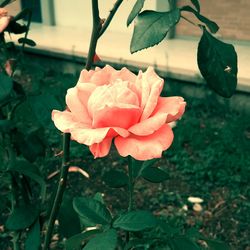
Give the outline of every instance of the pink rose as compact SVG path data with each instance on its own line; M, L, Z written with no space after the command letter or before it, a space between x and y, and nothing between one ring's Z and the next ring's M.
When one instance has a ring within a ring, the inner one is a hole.
M0 8L0 33L2 33L7 27L8 26L10 21L11 21L12 17L8 15L8 13L6 9L2 8Z
M138 77L126 68L124 68L118 71L108 65L102 69L98 68L89 71L83 70L76 86L68 90L66 97L66 102L68 109L62 112L53 109L52 118L56 127L64 133L71 133L72 139L82 144L88 145L94 157L103 157L108 154L113 140L119 154L124 157L129 155L138 160L147 160L161 157L163 151L169 148L173 140L173 133L169 123L170 123L180 118L184 112L186 104L182 97L160 97L164 81L154 71L152 67L148 68L145 73L139 72Z

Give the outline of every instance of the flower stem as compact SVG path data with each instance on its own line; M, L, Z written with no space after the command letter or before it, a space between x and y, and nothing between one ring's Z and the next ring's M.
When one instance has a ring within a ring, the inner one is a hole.
M100 19L99 14L98 0L92 0L92 12L93 26L92 31L90 44L88 54L87 60L85 68L88 70L90 70L93 63L93 61L96 49L97 43L99 37L99 33L101 29L101 23Z
M129 186L128 185L129 193L129 200L128 211L131 211L133 209L134 205L133 196L134 188L133 171L133 165L132 161L133 161L132 157L129 156L128 161L128 168L129 184L128 182Z
M63 136L63 156L62 165L60 173L60 178L59 180L56 194L52 208L49 219L47 231L43 248L43 250L45 250L49 249L49 246L52 235L55 222L62 200L63 195L66 185L68 173L70 154L70 134L66 132Z
M70 156L69 158L70 148L70 134L65 133L63 139L63 157L62 166L60 172L60 177L55 198L50 215L47 232L45 238L44 247L43 245L43 250L48 250L53 231L54 225L62 200L63 195L66 185L68 173ZM86 70L90 70L93 63L93 61L100 32L102 30L102 26L99 14L98 0L92 0L92 6L93 26L90 43L87 60L85 65ZM109 15L109 20L104 29L102 33L105 31L113 17L118 8L120 4L119 4L114 11L110 17Z
M100 38L105 31L109 25L116 12L123 1L124 0L117 0L114 5L112 9L111 8L110 13L108 17L104 23L100 31L99 36Z
M129 156L128 159L128 175L129 179L128 186L128 212L132 211L134 207L134 202L133 198L134 186L133 169L133 160L131 156ZM126 232L126 242L129 242L130 234L129 232Z

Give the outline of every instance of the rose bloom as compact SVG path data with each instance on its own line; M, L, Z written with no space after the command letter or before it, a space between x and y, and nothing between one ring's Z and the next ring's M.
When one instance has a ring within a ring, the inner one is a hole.
M2 33L7 27L12 18L13 17L9 16L7 10L4 8L0 8L0 33Z
M126 68L116 70L108 65L102 69L97 67L95 70L83 70L76 86L68 90L66 97L67 110L62 111L52 110L52 119L59 130L65 133L71 133L71 138L79 143L88 145L95 158L106 156L109 152L113 140L118 153L124 157L129 155L138 160L147 160L161 157L163 151L169 148L172 143L174 135L170 123L178 119L183 115L186 103L182 97L160 97L164 82L155 72L153 68L149 67L143 74L141 70L137 76Z

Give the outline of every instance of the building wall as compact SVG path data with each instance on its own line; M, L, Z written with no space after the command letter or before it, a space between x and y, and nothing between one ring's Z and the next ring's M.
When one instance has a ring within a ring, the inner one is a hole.
M249 15L250 7L250 0L213 0L200 0L201 8L201 14L216 22L219 25L220 29L218 32L218 36L224 39L250 41L250 13ZM176 28L176 36L195 36L200 35L201 31L200 30L181 18L180 22ZM184 5L191 4L191 0L178 0L178 6L182 6ZM196 19L192 18L192 14L186 12L181 13L195 22Z

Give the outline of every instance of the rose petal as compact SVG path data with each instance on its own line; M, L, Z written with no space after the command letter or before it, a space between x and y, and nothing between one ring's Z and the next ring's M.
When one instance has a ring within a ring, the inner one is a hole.
M65 111L60 112L62 111L53 110L52 113L52 120L53 120L56 127L61 131L65 133L70 133L71 129L76 128L80 126L81 126L79 122L75 120L75 119L74 115L71 112Z
M149 67L145 73L142 73L141 85L142 87L141 92L142 90L141 97L141 107L143 111L141 118L141 122L142 121L148 118L154 110L157 104L158 100L159 97L163 87L163 79L161 78L157 75L152 67Z
M96 88L96 85L92 83L87 83L89 82L84 83L78 82L76 86L78 95L78 97L83 106L87 108L88 106L88 102L89 98L93 92ZM89 115L91 116L90 113Z
M79 83L83 83L90 82L91 77L92 77L95 72L94 70L89 70L89 71L85 69L83 69L80 74L79 80L78 81Z
M112 138L118 135L122 136L120 137L125 137L129 136L129 132L124 129L118 128L111 128L109 127L92 129L84 128L79 126L78 128L75 128L71 130L71 135L73 140L77 141L79 143L84 144L89 146L94 144L96 143L100 143L106 138Z
M160 113L167 113L168 115L166 123L171 122L177 120L182 116L185 110L186 103L182 97L176 96L172 96L174 97L159 97L157 105L152 115L153 116Z
M90 146L89 148L91 152L94 156L94 158L103 157L105 157L109 153L112 141L112 139L113 138L109 137L105 139L100 143L96 143Z
M122 81L126 81L130 83L133 83L134 84L136 80L136 75L126 68L124 66L121 70L117 71L116 72L112 74L111 78L111 82L113 82L117 80L117 79L121 79Z
M128 131L136 135L143 136L149 135L153 133L166 123L167 118L167 114L161 113L158 114L134 125L128 129Z
M90 80L90 82L100 86L101 85L110 84L111 82L111 78L112 74L116 73L117 71L112 67L108 65L107 64L104 68L98 71L93 74Z
M146 136L141 136L131 135L126 138L119 137L121 136L116 137L114 142L119 154L124 157L130 155L134 158L138 160L149 160L155 158L160 158L163 151L169 148L172 143L173 139L173 133L171 128L165 123L161 128L154 133L150 135Z
M182 116L185 110L185 107L186 103L182 97L159 97L157 105L151 117L136 124L129 128L129 132L134 133L132 134L143 136L151 134L155 131L159 129L164 123L169 123L178 119Z
M7 9L3 8L0 8L0 18L6 16L7 16L8 12Z
M93 115L93 121L92 125L94 128L107 127L118 127L122 128L127 129L138 122L140 118L141 112L140 108L127 105L128 107L126 108L114 107L110 107L106 106L100 110L97 110Z
M66 103L68 107L77 120L84 123L91 124L92 122L92 121L88 113L87 109L82 103L79 99L78 90L75 86L74 88L72 88L68 89L66 96Z
M12 17L10 16L4 16L0 18L0 33L2 33L7 27L10 22L10 21Z

